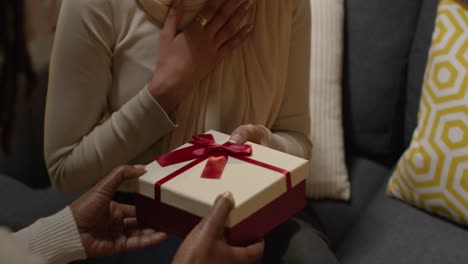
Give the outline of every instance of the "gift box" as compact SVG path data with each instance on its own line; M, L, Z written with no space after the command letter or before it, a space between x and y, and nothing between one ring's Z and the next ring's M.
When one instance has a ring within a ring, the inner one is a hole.
M210 131L206 134L194 136L192 140L178 149L160 157L146 167L147 173L138 180L138 191L135 202L138 221L142 224L169 233L185 237L192 229L209 211L218 196L228 191L232 193L236 204L226 221L225 238L231 245L244 245L257 241L305 207L306 199L306 189L305 180L308 175L308 161L300 158L249 142L245 144L232 144L228 142L229 136L215 131Z

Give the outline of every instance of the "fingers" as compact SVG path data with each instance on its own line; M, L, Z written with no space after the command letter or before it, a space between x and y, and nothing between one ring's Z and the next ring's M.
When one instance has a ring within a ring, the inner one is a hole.
M222 7L218 10L209 24L207 28L207 32L208 32L213 36L221 29L234 14L238 8L240 2L247 1L245 0L227 0Z
M117 203L115 201L115 205L114 205L117 209L122 211L125 218L132 218L136 217L136 210L135 206L123 204Z
M218 12L217 17L220 17L219 20L223 20L216 23L220 26L216 28L215 35L216 33L215 40L217 44L221 45L233 37L241 28L241 24L243 20L247 15L251 5L249 0L245 0L244 2L237 10L233 11L227 19L223 19L225 18L222 12ZM213 20L213 27L215 27L215 23ZM211 28L211 23L210 26Z
M242 144L248 141L266 146L270 145L269 133L267 128L263 126L259 125L254 125L248 124L250 125L243 125L238 128L232 133L229 141L234 144Z
M141 168L137 168L133 166L127 165L123 165L125 166L120 166L113 171L105 178L98 183L95 188L100 191L105 192L105 194L111 197L113 196L118 188L123 182L128 180L135 179L146 173L146 170Z
M166 37L172 39L174 38L177 32L177 29L180 24L183 17L184 9L183 10L184 0L173 0L162 32L165 38Z
M246 141L251 140L253 132L253 127L252 129L251 125L244 125L239 127L232 133L230 138L229 141L234 144L244 144Z
M130 232L130 233L134 231L135 230L139 229L140 226L136 218L124 218L123 221L124 228L125 232Z
M231 52L243 43L243 42L253 30L253 25L246 25L231 39L227 41L225 41L223 45L220 47L219 54L218 53L220 60L221 60L225 58L227 54L231 53Z
M228 217L230 213L234 206L234 199L231 193L228 192L218 197L214 205L211 209L208 215L204 218L200 224L200 230L205 237L210 238L215 238L223 236L225 224Z
M263 256L264 249L265 245L264 246L264 241L260 241L262 242L259 242L244 248L240 247L234 247L232 248L233 252L233 258L236 260L233 262L240 263L255 263L260 260Z
M208 0L203 9L200 13L199 15L206 19L208 22L212 21L212 20L219 8L221 3L220 2L222 1L216 0ZM203 29L199 22L194 21L194 24L191 25L195 25L199 28Z
M131 251L141 249L159 244L163 241L168 238L167 234L160 232L152 232L149 230L141 230L141 231L133 236L127 238L127 240L125 246L125 251Z
M130 237L147 236L157 233L159 232L153 229L148 228L142 229L137 227L137 228L126 230L125 231L125 235L130 238Z

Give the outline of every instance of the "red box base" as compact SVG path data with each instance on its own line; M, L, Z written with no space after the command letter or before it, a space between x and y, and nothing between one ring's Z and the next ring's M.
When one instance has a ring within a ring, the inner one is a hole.
M226 228L225 233L226 240L232 245L239 246L247 245L264 238L268 233L304 208L306 204L306 189L305 180L294 187L235 226L231 228ZM136 195L135 202L138 221L145 226L183 237L186 237L190 232L199 222L201 218L185 211L169 206L141 195Z

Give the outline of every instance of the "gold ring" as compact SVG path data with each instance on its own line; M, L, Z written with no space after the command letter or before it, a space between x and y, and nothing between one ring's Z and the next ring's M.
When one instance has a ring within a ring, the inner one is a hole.
M206 18L201 15L198 15L196 18L196 19L200 24L203 28L205 28L209 22L208 21Z

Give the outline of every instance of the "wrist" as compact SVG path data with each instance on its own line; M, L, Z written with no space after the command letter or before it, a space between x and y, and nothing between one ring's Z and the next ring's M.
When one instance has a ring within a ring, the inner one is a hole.
M178 81L166 74L162 73L159 70L154 76L148 86L148 89L151 95L160 105L167 113L174 112L180 102L181 97L178 93L180 86L181 86Z
M67 263L76 260L81 260L86 258L86 253L79 234L76 222L70 208L68 207L52 216L40 219L32 225L14 234L14 238L21 244L25 245L25 249L33 255L41 256L48 263Z
M87 249L86 242L83 235L83 229L81 226L79 214L80 209L79 202L78 204L79 199L77 200L76 200L71 204L69 206L70 213L76 226L76 230L80 241L86 253L87 256L88 254Z

